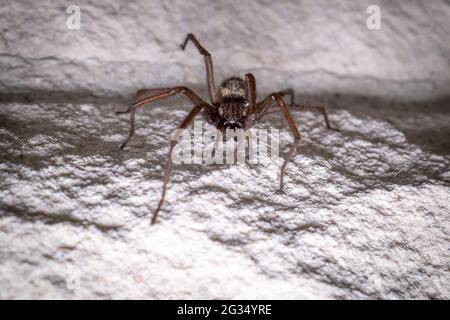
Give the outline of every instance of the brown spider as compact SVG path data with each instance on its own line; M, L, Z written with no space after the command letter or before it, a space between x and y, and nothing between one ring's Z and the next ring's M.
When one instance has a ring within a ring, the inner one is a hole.
M212 59L210 54L199 42L194 35L189 33L181 47L183 51L190 39L201 55L205 57L207 80L211 104L207 103L191 90L184 86L169 88L163 88L145 89L137 91L135 102L125 111L116 112L116 114L130 113L131 130L128 136L121 146L122 150L131 138L134 132L134 126L135 112L137 108L159 99L181 94L193 102L194 107L181 123L178 129L185 129L199 113L203 110L209 123L221 131L241 129L247 130L265 115L274 102L283 113L293 134L294 140L281 168L280 177L280 190L283 190L283 179L287 164L293 156L300 138L299 131L288 109L294 109L306 111L319 112L323 114L327 128L338 131L330 126L325 108L321 106L311 106L294 104L294 91L290 89L270 94L260 102L256 102L256 89L255 78L251 73L247 73L244 79L234 77L224 80L217 92L214 79ZM154 224L164 201L172 165L172 152L178 141L171 141L166 163L161 198L150 223ZM291 98L291 104L286 105L282 97L289 94ZM140 96L148 93L152 96L138 100Z

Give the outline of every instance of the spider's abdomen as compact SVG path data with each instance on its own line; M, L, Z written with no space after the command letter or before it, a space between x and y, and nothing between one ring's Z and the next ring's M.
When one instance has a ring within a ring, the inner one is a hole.
M236 77L232 77L227 79L220 85L219 92L219 96L223 99L232 98L236 97L245 98L245 82L240 78Z

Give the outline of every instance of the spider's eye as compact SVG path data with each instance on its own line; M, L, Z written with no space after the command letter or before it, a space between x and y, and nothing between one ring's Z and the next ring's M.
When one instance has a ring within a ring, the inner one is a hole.
M226 130L231 130L235 131L237 129L241 129L242 127L242 125L240 123L236 122L228 122L224 124L225 131Z

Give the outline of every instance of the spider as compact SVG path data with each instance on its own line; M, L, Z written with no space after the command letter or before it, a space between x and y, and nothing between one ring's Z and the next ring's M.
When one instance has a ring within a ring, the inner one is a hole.
M195 117L202 111L206 117L207 121L221 131L241 129L246 131L265 115L275 111L268 111L274 102L279 109L274 112L281 111L286 119L294 138L290 150L284 160L280 173L280 191L283 191L283 180L287 165L293 156L301 137L297 127L288 109L316 112L322 113L327 129L338 131L330 125L326 109L321 106L300 105L294 103L294 91L290 89L272 93L258 103L256 99L256 85L254 76L250 73L245 74L245 78L233 77L224 80L217 91L214 79L212 58L209 52L204 48L193 34L189 33L180 47L183 51L190 40L205 60L208 89L211 103L206 102L190 89L183 86L168 88L158 88L144 89L137 91L134 102L127 110L115 112L118 114L130 113L130 131L128 136L121 145L122 150L133 136L135 128L135 113L137 109L151 102L164 98L177 95L183 95L193 103L194 107L183 120L178 128L183 129L187 128ZM153 213L151 224L155 223L159 212L164 202L172 166L172 152L178 141L171 141L166 161L161 195L158 205ZM286 105L283 99L284 95L290 95L290 104ZM151 94L150 96L141 99L141 95Z

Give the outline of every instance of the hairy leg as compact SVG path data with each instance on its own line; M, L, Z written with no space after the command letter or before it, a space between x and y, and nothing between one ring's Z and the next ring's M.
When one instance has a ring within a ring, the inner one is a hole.
M326 108L322 106L314 106L302 105L294 104L287 107L295 110L304 111L315 112L322 113L327 129L337 131L339 131L339 129L335 128L330 125Z
M218 100L216 94L216 85L215 87L213 68L212 58L209 52L203 47L192 33L190 33L186 36L185 40L181 46L181 49L184 50L189 40L195 45L198 50L200 54L204 56L205 60L208 87L211 101L213 105L217 104Z
M166 91L171 90L171 88L150 88L146 89L141 89L136 92L134 101L133 102L126 110L122 111L117 111L115 112L117 115L129 113L134 105L142 95L149 94L165 92Z
M246 91L246 97L249 104L249 108L247 118L245 125L246 128L250 128L254 123L256 119L257 106L256 101L256 84L254 76L250 73L249 73L245 75Z
M179 94L182 94L192 101L195 105L206 106L210 106L190 89L185 87L175 87L173 88L169 88L161 89L161 93L137 101L132 105L131 105L128 112L130 112L130 132L127 138L122 144L120 148L123 149L129 141L134 134L135 126L135 112L137 108L154 101Z
M264 100L257 104L257 120L261 119L264 115L269 113L273 113L275 111L269 111L268 113L269 108L274 104L272 104L274 100L272 99L272 95L268 95ZM291 105L293 104L294 100L294 93L293 89L288 89L275 93L282 97L286 95L290 96ZM282 111L279 109L275 110L278 111Z
M283 113L293 134L294 140L291 145L290 151L287 155L281 168L280 177L280 191L284 190L283 189L284 183L284 176L288 162L292 159L296 151L297 146L301 138L300 134L296 125L289 111L282 98L282 94L278 93L273 93L264 99L263 101L270 101L270 102L274 101L278 107ZM266 102L266 105L270 105L269 102ZM266 109L262 110L265 112Z
M324 119L327 129L340 132L339 131L339 129L332 127L330 123L328 118L328 114L326 108L322 106L315 106L303 105L296 104L292 105L288 105L287 108L289 109L301 111L315 112L320 113L323 115ZM267 114L278 112L281 110L272 110L264 113Z
M163 180L163 184L161 197L157 207L153 213L151 224L153 224L156 222L157 216L164 202L168 184L172 168L172 153L174 148L178 142L178 140L174 140L176 141L171 141L165 167L165 171ZM197 114L206 106L204 105L196 105L182 122L178 128L179 129L185 129L192 121Z
M290 103L288 104L292 105L295 104L295 94L293 89L291 88L287 89L282 91L281 90L279 94L284 97L285 96L290 96Z

